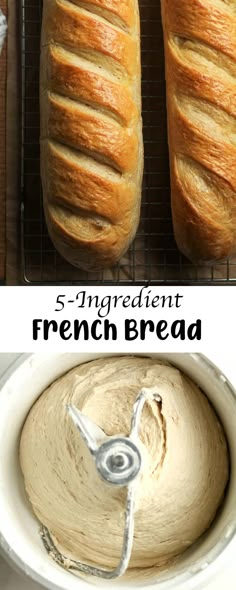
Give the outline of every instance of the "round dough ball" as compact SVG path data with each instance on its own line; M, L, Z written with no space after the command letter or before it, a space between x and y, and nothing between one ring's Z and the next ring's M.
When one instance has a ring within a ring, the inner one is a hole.
M160 394L162 401L158 403L154 401L146 403L142 412L140 436L144 450L142 474L138 486L135 517L135 531L133 548L129 569L138 568L140 573L148 567L153 575L159 568L167 565L200 537L211 524L222 501L229 474L229 464L227 446L222 428L214 411L206 397L194 383L177 369L154 359L124 356L96 360L77 367L53 383L40 397L31 409L23 428L20 445L20 459L26 490L36 517L48 528L57 547L64 556L102 567L115 567L120 559L123 536L126 490L109 486L100 479L88 450L67 412L66 405L70 402L105 431L106 435L129 435L133 404L142 387L153 388Z

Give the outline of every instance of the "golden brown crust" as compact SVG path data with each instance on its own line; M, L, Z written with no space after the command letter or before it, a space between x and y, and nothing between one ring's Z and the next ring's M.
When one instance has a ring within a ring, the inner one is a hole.
M183 0L179 2L172 0L162 0L162 15L165 43L168 120L171 178L172 206L174 229L176 240L181 251L193 261L220 260L232 255L236 250L236 81L236 12L234 0Z
M66 151L58 144L46 140L42 145L43 158L48 164L48 191L52 196L52 202L73 208L82 210L86 213L91 212L91 215L100 215L115 225L120 222L121 210L123 219L132 218L131 211L135 209L137 200L136 195L136 184L129 183L129 186L121 175L110 172L110 174L103 173L102 165L92 165L92 159L79 155L69 149Z
M98 18L94 18L95 15L82 9L81 10L69 0L46 0L42 44L56 43L63 46L72 48L76 51L82 50L101 53L105 57L111 58L118 63L121 68L126 70L129 75L135 76L136 72L136 63L137 59L136 50L136 39L122 30Z
M80 6L90 6L92 11L99 10L103 12L106 18L112 22L116 23L118 18L118 23L123 24L127 27L131 28L135 26L136 15L133 9L132 0L94 0L73 0L75 4L77 4Z
M51 91L60 94L87 104L96 105L102 110L107 111L114 115L124 125L128 126L133 119L136 123L140 115L139 105L134 102L131 90L129 84L121 85L118 80L107 77L107 75L102 76L101 70L94 68L90 72L86 67L86 60L77 58L72 62L70 53L55 45L50 45L45 56L45 63L47 61L50 80Z
M78 215L76 219L76 232L73 233L73 226L67 226L65 222L66 219L64 215L67 211L60 208L51 207L45 210L47 224L53 243L57 244L57 248L60 254L67 259L74 265L89 271L96 270L109 266L111 262L111 251L113 259L118 260L123 255L126 249L125 245L127 238L127 233L129 233L129 239L134 237L134 226L130 221L130 217L127 224L113 226L100 223L100 220L91 218L86 225L84 217L79 220ZM78 242L77 233L80 220L81 224L79 229L85 233L80 237L79 250L79 266L78 263ZM88 267L88 259L92 263Z
M85 107L67 99L62 99L58 96L49 94L46 98L47 104L43 108L48 111L48 115L47 128L49 137L78 150L83 150L89 154L95 153L97 157L100 161L106 162L116 169L124 173L135 171L137 159L137 151L138 137L136 128L130 129L121 125L109 117L105 116L91 108Z
M44 197L44 206L49 232L56 247L62 255L72 263L86 270L92 270L115 264L127 249L135 234L139 219L143 162L141 111L139 14L137 0L124 0L120 3L110 0L44 0L41 64L41 173Z

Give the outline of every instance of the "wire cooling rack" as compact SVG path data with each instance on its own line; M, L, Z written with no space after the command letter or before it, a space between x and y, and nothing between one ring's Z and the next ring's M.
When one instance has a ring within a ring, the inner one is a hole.
M42 5L40 0L22 0L22 280L30 284L70 284L80 285L123 284L227 284L236 283L236 259L219 263L213 266L194 266L179 253L175 244L171 222L166 113L163 43L159 0L140 0L142 40L142 70L143 74L142 87L145 158L145 168L140 226L135 240L128 252L116 267L102 272L87 273L73 267L62 259L53 246L48 235L43 213L39 163L39 64Z

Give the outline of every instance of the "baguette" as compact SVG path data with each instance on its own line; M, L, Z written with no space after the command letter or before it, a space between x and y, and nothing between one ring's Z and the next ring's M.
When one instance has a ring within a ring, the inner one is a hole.
M164 35L167 93L168 129L170 158L172 211L175 237L180 250L193 262L216 261L230 256L236 252L236 0L161 0Z
M143 164L143 153L141 107L140 27L137 0L44 0L41 43L40 94L41 124L41 173L45 216L50 236L59 253L72 264L86 270L96 270L115 264L128 248L135 235L139 221Z

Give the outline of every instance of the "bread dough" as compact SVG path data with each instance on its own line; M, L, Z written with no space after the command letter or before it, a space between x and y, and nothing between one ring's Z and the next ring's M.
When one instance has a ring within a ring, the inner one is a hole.
M135 535L129 570L159 567L168 564L198 539L211 523L222 500L229 473L229 466L227 446L222 428L206 396L183 374L175 368L150 358L130 357L104 358L81 365L57 380L42 394L29 413L23 428L20 445L20 459L26 490L36 516L49 530L56 545L65 556L103 567L116 567L120 557L123 537L126 488L118 489L109 486L100 479L86 446L66 411L66 404L72 403L109 435L129 435L132 409L135 400L142 387L154 387L161 397L161 404L154 401L145 404L141 421L141 438L145 452L143 456L143 469L138 488L135 518Z

